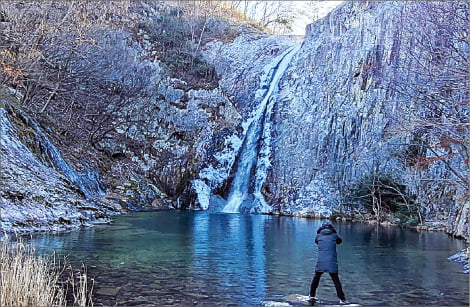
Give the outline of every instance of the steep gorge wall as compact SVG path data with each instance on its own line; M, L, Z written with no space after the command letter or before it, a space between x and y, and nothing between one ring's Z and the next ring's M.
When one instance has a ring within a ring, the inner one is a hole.
M45 2L19 5L1 3L0 35L2 39L0 58L2 63L0 91L2 119L2 178L0 216L2 230L52 230L77 227L95 220L109 221L109 215L119 212L151 207L164 209L185 208L194 203L190 182L201 168L205 167L210 153L220 149L224 135L236 133L241 116L226 95L216 87L217 78L210 79L210 67L194 58L188 63L188 50L181 46L194 46L190 30L199 30L207 24L188 14L175 3L135 1L113 5L103 2L92 8L65 2ZM214 36L233 35L227 23L212 19L207 22L208 30L197 34L199 39L210 39ZM84 179L87 175L100 177L100 195L89 195ZM33 66L23 65L22 58L31 54L39 54L46 60L34 62ZM48 156L42 160L40 148L47 148L54 157L60 157L59 165L50 164ZM61 25L79 25L80 34L89 39L83 40L71 29ZM44 24L43 32L32 32L29 27L37 23ZM24 43L30 35L31 40L47 38L43 44ZM28 114L29 121L25 124L16 114ZM51 90L50 83L58 86L55 93ZM102 13L99 22L95 22L97 12ZM17 96L2 93L12 90ZM165 27L173 27L175 31L165 31ZM37 144L30 149L27 144ZM175 70L181 73L175 76Z
M468 237L468 155L464 140L468 132L465 123L468 119L468 93L463 89L469 84L466 76L449 81L441 77L454 71L467 71L468 43L461 44L459 36L442 38L440 25L456 23L456 30L465 33L465 22L460 24L450 12L455 8L442 8L444 17L437 21L417 19L417 14L427 15L426 8L400 2L353 1L345 3L325 18L308 26L306 39L280 83L272 121L274 126L271 167L263 192L275 213L300 216L369 215L358 203L351 203L351 195L359 185L367 180L385 176L394 180L421 210L414 218L432 227L445 227L448 232L457 236ZM253 108L254 96L261 72L272 56L292 43L255 33L247 33L229 44L214 42L206 46L205 58L214 64L221 77L221 88L233 101L245 120ZM200 174L206 195L203 208L209 207L210 196L224 195L224 185L229 179L230 169L238 149L237 142L226 142L224 153L225 167L206 169ZM454 92L447 96L436 94L441 99L450 101L449 105L440 105L434 110L437 98L422 92L441 92L454 82ZM464 62L454 62L450 51L454 47L458 47ZM433 47L427 50L419 37L427 38ZM461 3L456 5L463 12L466 4ZM461 81L464 88L455 86L456 80ZM232 136L239 141L240 133ZM449 59L442 60L443 55L447 55ZM427 75L436 75L435 80Z
M351 208L344 205L344 199L357 182L369 174L392 173L416 196L425 209L423 215L427 221L447 225L448 232L468 238L468 187L460 181L468 176L467 155L460 144L453 142L442 143L438 133L423 128L419 122L425 112L419 104L399 90L402 85L420 80L416 60L409 57L413 36L406 37L400 20L403 7L401 2L354 2L347 2L325 18L309 26L305 42L281 80L274 108L271 165L263 193L277 214L310 216L329 216L338 211L351 212ZM103 100L101 107L112 120L104 123L102 137L89 152L71 151L77 143L60 144L59 149L68 153L69 161L79 165L75 156L83 156L97 165L108 197L104 206L90 202L106 218L106 204L127 207L150 205L165 208L217 209L226 195L232 167L242 138L242 123L248 119L256 106L256 94L264 68L274 58L299 42L294 38L267 35L248 27L239 27L233 40L223 41L214 40L201 47L203 60L214 67L220 80L217 87L203 88L171 76L169 67L156 52L161 41L152 38L159 29L155 24L153 30L136 29L136 33L112 29L94 33L97 45L84 46L92 57L84 62L96 64L105 80L83 85ZM143 8L138 6L148 20L160 20L165 12L144 2ZM45 213L61 207L68 193L59 197L53 192ZM29 203L4 190L4 200L20 209ZM424 156L425 167L412 167L408 153ZM82 194L75 203L84 208L87 202ZM42 198L33 197L34 206L43 204ZM19 187L31 174L18 177ZM468 110L463 106L460 116L468 118ZM12 144L6 151L20 144L11 136ZM56 172L45 165L40 172ZM416 35L426 31L417 24ZM71 217L72 224L79 225L78 219ZM128 80L133 80L138 86L129 86ZM76 208L68 210L74 217ZM78 189L73 183L69 189ZM41 193L47 200L47 192Z
M49 137L34 119L16 107L12 106L3 91L0 97L0 130L1 134L0 147L0 175L2 187L0 191L0 232L9 231L31 231L46 230L51 231L66 230L98 223L109 223L111 216L119 212L119 206L115 206L111 203L102 202L101 197L104 193L97 173L87 168L81 172L77 171L64 160L59 150L52 143Z
M306 40L283 78L273 120L275 127L272 164L265 195L280 214L291 214L329 216L336 211L349 209L342 206L349 188L370 174L391 174L405 184L423 208L424 217L427 221L445 225L450 233L468 238L468 166L468 156L464 146L456 142L442 146L442 136L418 123L426 120L424 108L397 89L409 83L425 87L434 84L420 84L418 61L410 58L410 50L414 49L413 40L430 30L423 26L416 27L414 33L405 33L404 23L410 22L404 12L405 2L384 2L352 1L344 4L322 20L308 26ZM403 157L416 143L429 145L420 148L422 156L433 161L422 168L412 164ZM462 116L468 118L468 107L462 103L452 116ZM417 58L427 60L425 50L416 54ZM468 57L468 48L461 51ZM436 64L428 61L429 67ZM407 39L404 34L412 34Z

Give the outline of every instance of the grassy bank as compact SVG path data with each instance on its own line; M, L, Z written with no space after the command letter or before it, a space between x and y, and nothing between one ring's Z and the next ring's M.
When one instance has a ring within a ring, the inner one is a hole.
M0 243L0 282L1 286L0 295L0 306L64 306L68 305L79 306L92 306L91 291L85 269L74 276L73 270L68 266L59 263L54 256L48 257L38 256L32 247L20 241L13 243L6 239Z

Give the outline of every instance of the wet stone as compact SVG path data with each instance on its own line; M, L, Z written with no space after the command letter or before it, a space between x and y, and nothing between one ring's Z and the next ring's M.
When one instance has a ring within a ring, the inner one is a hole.
M145 296L151 296L156 294L157 292L158 294L158 291L154 289L152 290L144 290L139 293Z
M152 302L137 300L129 300L131 301L127 301L118 303L118 305L123 306L154 306L156 305Z
M202 294L193 293L191 294L187 294L191 296L191 298L197 299L200 300L206 299L210 298L210 296Z
M126 275L122 272L111 272L109 275L110 278L120 278L125 276Z
M157 289L161 288L161 284L157 281L154 281L148 285L149 287L153 289Z
M121 289L121 287L102 287L104 288L99 288L94 292L99 295L112 296L116 296Z

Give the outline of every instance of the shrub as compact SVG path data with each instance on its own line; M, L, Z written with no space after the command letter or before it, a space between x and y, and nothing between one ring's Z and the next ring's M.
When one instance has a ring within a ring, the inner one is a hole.
M346 203L352 206L364 208L379 221L383 219L387 216L393 216L399 219L400 223L404 224L417 223L420 218L419 208L415 201L415 197L409 193L406 185L402 184L390 174L382 173L373 173L365 176L356 182L346 195Z
M227 33L227 27L218 26L218 21L211 17L205 16L190 16L188 12L180 8L171 8L156 18L144 20L139 24L139 29L148 36L153 48L157 55L158 59L167 65L172 77L181 79L188 83L191 88L215 88L218 84L218 79L213 66L203 61L199 58L199 54L201 45L213 39L223 39Z

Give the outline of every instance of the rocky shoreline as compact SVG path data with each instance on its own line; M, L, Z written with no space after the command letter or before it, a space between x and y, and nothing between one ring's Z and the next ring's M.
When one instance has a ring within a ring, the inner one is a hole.
M448 258L448 260L457 262L462 264L463 266L463 273L468 274L469 274L469 248L466 248Z

